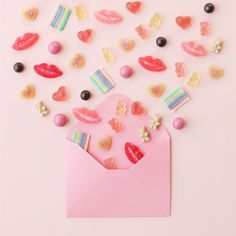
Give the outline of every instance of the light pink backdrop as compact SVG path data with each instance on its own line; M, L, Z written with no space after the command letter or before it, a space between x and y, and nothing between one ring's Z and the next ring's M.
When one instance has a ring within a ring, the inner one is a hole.
M202 8L206 1L200 0L173 0L145 1L145 6L141 14L135 17L122 8L126 1L111 0L63 1L69 6L85 2L91 17L93 10L105 7L120 10L126 19L121 26L114 26L115 30L108 30L109 27L98 24L92 17L85 23L79 23L73 15L63 33L48 28L48 19L55 1L49 0L1 0L0 15L0 105L1 109L0 124L0 235L7 236L69 236L109 236L131 235L140 236L146 235L153 236L236 236L235 220L236 216L236 193L235 182L236 176L235 127L235 76L235 44L236 37L235 25L235 0L214 0L219 9L212 15L203 14ZM164 123L172 135L172 218L90 219L67 219L65 214L66 204L65 183L66 175L64 151L64 143L69 127L58 129L52 123L52 114L59 112L69 113L74 105L83 105L79 98L79 92L85 88L91 89L95 95L87 105L92 108L105 97L86 79L87 75L99 66L105 65L101 56L100 47L113 46L118 59L112 66L104 66L117 81L118 85L114 92L129 93L132 99L138 99L148 104L151 113L160 112L165 117ZM203 79L198 89L189 89L192 101L176 114L169 113L160 100L153 99L143 92L143 87L160 81L166 83L169 92L178 85L187 81L175 79L173 63L179 60L187 61L188 71L202 73ZM179 46L182 39L195 39L209 46L212 39L204 39L200 37L198 23L202 20L210 20L214 30L213 35L225 39L225 48L221 55L208 57L204 59L194 59L182 53ZM152 38L146 42L139 40L132 29L139 24L148 22L154 11L159 11L164 15L165 19L158 33L153 34ZM158 55L165 60L170 69L161 75L149 73L140 69L136 61L138 56L149 54ZM33 73L32 65L44 61L57 64L65 71L65 76L59 80L49 81L39 78ZM40 33L41 41L30 50L20 53L14 52L10 47L15 38L27 31L34 31ZM121 34L137 38L137 49L128 56L116 48L117 40ZM71 100L63 104L57 104L51 100L51 94L61 85L69 85L72 95ZM96 37L89 47L79 42L75 35L78 30L87 27L96 27L97 31ZM71 71L66 64L76 51L86 54L87 64L83 71ZM214 81L207 78L206 67L213 62L225 67L226 75L222 80ZM174 25L174 18L178 15L192 15L195 20L192 28L184 33ZM40 13L36 22L31 23L23 21L19 13L21 9L31 5L38 6ZM18 95L20 89L32 81L37 87L37 97L31 101L22 101ZM118 71L119 67L127 62L136 69L137 74L131 81L125 81L119 78ZM47 46L51 40L61 40L65 46L65 50L58 56L48 55ZM38 115L34 107L35 103L43 98L51 109L51 116L43 119ZM171 123L176 115L186 118L188 126L181 132L173 130ZM153 42L157 35L166 35L170 44L164 49L158 49ZM27 70L21 74L13 73L12 66L17 60L25 63Z

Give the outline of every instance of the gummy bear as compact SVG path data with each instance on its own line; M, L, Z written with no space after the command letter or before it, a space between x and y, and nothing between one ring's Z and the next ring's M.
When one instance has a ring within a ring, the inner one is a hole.
M214 54L218 54L222 51L223 47L223 41L220 39L216 39L213 44L211 48L211 52L216 53Z
M136 13L140 12L141 8L143 4L141 1L136 1L132 2L128 2L126 3L126 7L128 11L134 14L138 14Z
M108 158L104 160L104 164L105 168L110 170L113 169L117 169L117 166L113 158Z
M115 132L118 133L122 132L124 130L124 126L118 119L114 118L113 118L109 121L108 122L108 123Z
M84 67L85 65L85 59L83 55L83 54L78 53L77 55L76 53L69 63L70 67L74 69L79 69Z
M27 20L29 21L33 21L36 20L36 19L38 15L38 9L35 7L31 7L28 9L26 9L22 11L22 17Z
M140 139L141 137L142 142L146 143L147 142L151 140L150 134L147 130L146 127L141 127L143 128L140 128L137 130L139 134Z
M210 33L210 26L208 22L200 22L200 27L201 35L204 36L208 36Z
M107 47L109 48L102 48L103 55L106 62L109 63L113 63L115 61L115 57L111 48Z
M63 86L61 86L52 96L53 100L58 101L60 102L65 101L69 99L69 89L67 87Z
M116 115L120 116L124 116L126 114L127 110L127 102L125 101L122 100L118 101L118 103L116 109Z
M156 114L152 119L150 124L150 128L154 129L152 130L157 130L160 125L161 125L162 117L161 116Z
M33 84L29 84L20 92L20 96L25 99L30 99L34 97L35 95L35 86Z
M97 141L97 146L100 150L105 151L109 151L111 147L112 143L112 138L109 136L107 135L105 136L101 139Z
M179 16L176 18L176 22L178 26L185 30L185 29L189 28L192 24L192 17L190 16Z
M214 65L210 66L209 65L208 71L209 77L213 79L219 79L224 76L224 69L221 67Z
M142 159L144 155L137 146L128 142L127 142L124 147L124 150L127 157L133 164L135 164L140 160Z
M119 42L120 48L124 51L128 52L132 50L135 46L135 41L130 39L121 39Z
M178 78L183 77L186 75L186 72L184 64L181 62L176 62L175 64L175 68L177 69L175 69L177 77L180 77Z
M93 31L90 29L88 29L84 31L79 31L77 34L78 37L82 42L87 43L91 41L93 35Z
M147 39L149 36L149 32L147 28L143 25L139 25L139 26L135 28L136 32L137 32L141 39Z
M81 5L78 5L74 7L76 18L77 16L77 19L81 21L87 19L88 15L87 17L87 12L85 6Z
M151 18L149 23L149 27L155 30L159 27L162 21L162 16L158 13L154 13L153 17Z
M49 111L47 107L44 103L45 102L40 101L37 105L36 103L36 109L37 107L38 111L42 116L43 117L48 115L49 113Z
M195 73L193 73L189 79L187 83L189 86L194 88L198 86L200 82L201 78L199 74Z
M147 112L147 108L140 102L138 101L134 101L136 102L133 102L131 107L131 111L133 115L142 115L146 113Z

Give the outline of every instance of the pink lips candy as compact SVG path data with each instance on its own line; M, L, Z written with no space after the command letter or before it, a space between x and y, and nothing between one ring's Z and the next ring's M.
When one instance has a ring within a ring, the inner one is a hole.
M101 120L99 116L95 111L87 109L88 108L83 107L81 108L75 108L73 109L73 113L76 118L82 122L87 123L97 123Z
M184 51L190 55L194 56L195 57L202 57L207 55L208 53L206 49L205 50L204 46L193 41L186 41L188 42L183 42L182 41L181 46Z
M115 24L120 23L123 19L123 17L117 12L116 11L103 9L103 10L95 12L94 15L96 19L102 23L107 24Z

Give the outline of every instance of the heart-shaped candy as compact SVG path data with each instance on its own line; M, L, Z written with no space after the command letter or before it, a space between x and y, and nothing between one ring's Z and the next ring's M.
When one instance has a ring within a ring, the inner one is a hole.
M141 115L146 113L147 112L147 108L140 102L138 101L134 101L136 102L133 102L131 107L131 111L133 115Z
M69 89L67 87L63 86L59 87L58 91L55 92L52 96L53 100L60 102L68 100L69 96Z
M33 84L29 84L21 91L20 92L20 96L25 99L30 99L34 97L35 95L35 86Z
M105 151L109 151L111 147L112 143L112 138L109 136L107 135L105 136L101 139L97 141L97 146L100 150Z
M185 29L189 28L192 24L192 17L188 16L179 16L176 18L176 22L178 26L185 30Z
M128 11L134 14L136 14L140 11L142 6L142 2L140 1L135 1L133 2L128 2L126 3L126 7Z
M128 52L132 50L135 46L135 41L131 39L124 38L120 40L119 43L120 47L123 51Z
M91 41L93 35L93 31L90 29L88 29L84 31L79 31L77 34L78 37L82 42L87 43Z
M147 91L148 89L149 94L154 97L161 97L165 90L165 88L164 84L163 84L159 83L161 84L152 85L148 86Z
M79 69L84 67L85 65L85 59L83 55L78 53L77 55L76 53L69 63L70 67L74 69Z
M28 9L26 9L22 11L22 14L23 18L29 21L33 21L36 20L38 13L38 9L35 7L31 7Z
M113 158L108 158L104 160L104 165L106 168L111 170L112 169L117 169L117 167L115 162Z

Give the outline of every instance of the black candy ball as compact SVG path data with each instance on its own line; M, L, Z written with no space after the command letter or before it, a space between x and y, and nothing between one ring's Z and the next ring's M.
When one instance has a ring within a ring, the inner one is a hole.
M13 68L15 72L19 73L23 71L24 69L24 65L20 62L18 62L14 64Z
M166 38L162 37L158 37L156 40L156 42L157 46L162 47L164 47L167 43L167 42Z
M90 91L86 90L83 90L80 95L80 96L82 100L86 100L90 99L91 95Z
M214 12L215 8L214 4L210 3L208 3L204 6L204 10L206 13L210 13L209 14Z

